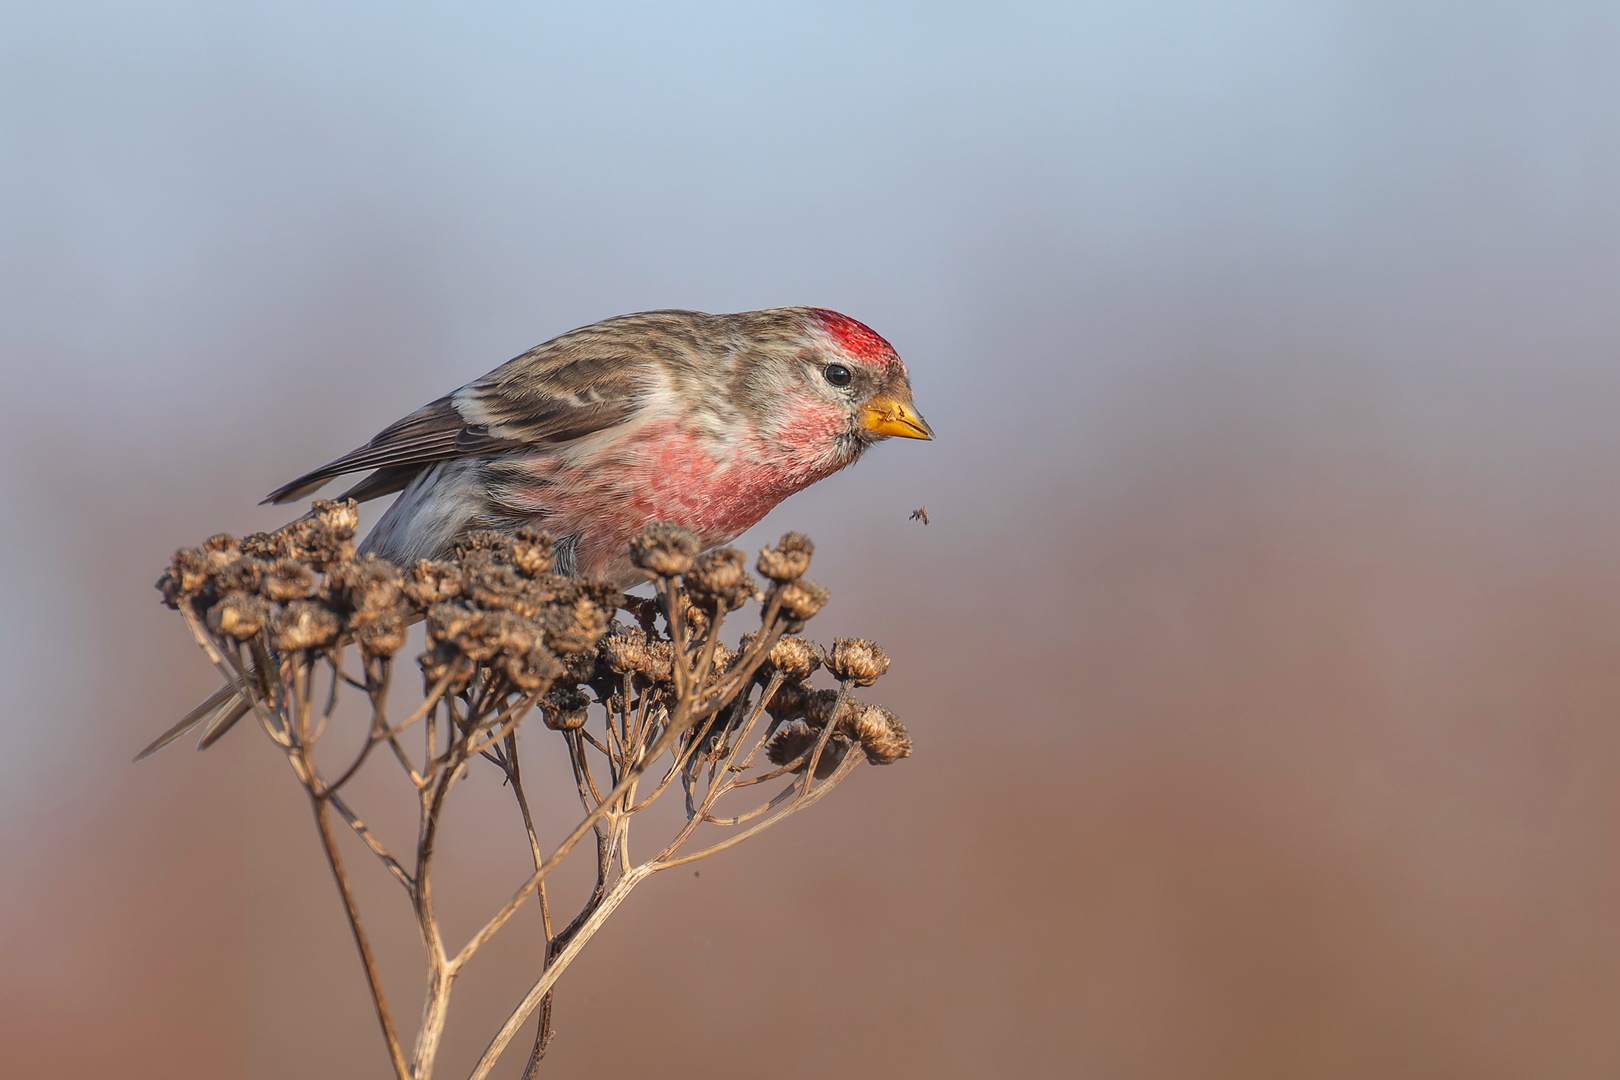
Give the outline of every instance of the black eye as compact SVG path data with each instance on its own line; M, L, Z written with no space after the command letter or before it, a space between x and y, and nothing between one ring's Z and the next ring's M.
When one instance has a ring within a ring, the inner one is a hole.
M830 364L824 370L824 376L829 383L836 387L847 387L852 382L852 372L846 367L839 364Z

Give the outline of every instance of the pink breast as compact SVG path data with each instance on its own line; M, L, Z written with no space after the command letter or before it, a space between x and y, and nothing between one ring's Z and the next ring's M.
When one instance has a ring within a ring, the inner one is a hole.
M717 454L714 447L688 435L674 433L656 443L643 461L633 489L626 493L625 507L630 517L646 521L670 521L694 532L706 544L722 543L743 532L795 489L779 469L760 460L757 448L737 454Z
M791 446L754 444L741 439L728 443L700 436L669 419L646 425L587 459L566 462L555 457L534 463L538 483L523 494L547 508L542 525L556 535L579 534L579 569L588 575L621 578L629 571L626 550L629 538L650 522L667 521L692 531L706 547L726 543L756 523L780 501L831 471L816 468L811 446L825 435L800 433Z

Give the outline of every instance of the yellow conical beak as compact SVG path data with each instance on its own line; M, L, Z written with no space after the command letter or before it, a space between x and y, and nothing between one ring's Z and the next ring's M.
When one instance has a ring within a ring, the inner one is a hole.
M892 396L882 395L872 399L863 406L860 412L860 422L865 429L883 437L893 436L917 439L930 440L933 436L932 429L909 401L904 401Z

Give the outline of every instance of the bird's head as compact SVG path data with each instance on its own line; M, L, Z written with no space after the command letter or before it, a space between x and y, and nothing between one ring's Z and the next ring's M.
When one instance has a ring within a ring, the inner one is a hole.
M818 328L827 341L807 359L814 375L819 375L823 396L842 405L851 422L851 432L867 444L893 436L927 440L933 437L932 429L915 409L908 374L898 354L887 341L863 323L829 309L810 309L813 331Z
M748 381L755 400L770 403L771 424L781 445L803 459L816 459L829 471L850 463L872 444L890 437L930 440L934 432L914 406L907 369L893 347L867 325L840 313L824 308L786 308L749 314L769 321L752 329L764 346L761 364L749 365Z

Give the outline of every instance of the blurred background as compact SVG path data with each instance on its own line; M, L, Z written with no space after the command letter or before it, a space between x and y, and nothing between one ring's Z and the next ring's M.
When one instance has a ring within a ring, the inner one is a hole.
M870 322L906 356L937 442L892 444L776 510L744 543L805 529L835 601L816 629L876 636L896 662L874 693L911 725L917 756L886 770L862 769L832 798L756 842L639 890L561 983L551 1075L1158 1078L1615 1077L1620 1065L1620 374L1620 12L1610 0L1003 3L56 3L0 8L0 670L0 1043L16 1077L387 1077L357 962L300 793L274 749L246 728L204 756L183 745L134 767L130 755L215 684L211 669L150 586L175 546L283 523L262 493L539 340L625 310L825 304ZM457 999L442 1075L462 1075L534 968L524 930L470 974ZM499 829L470 825L459 858L469 912L508 896L525 857L502 804ZM410 928L382 916L397 1016L414 1021ZM401 901L369 876L366 895L397 912Z

